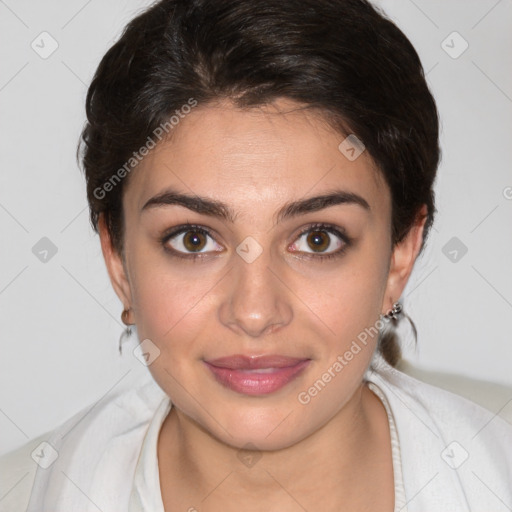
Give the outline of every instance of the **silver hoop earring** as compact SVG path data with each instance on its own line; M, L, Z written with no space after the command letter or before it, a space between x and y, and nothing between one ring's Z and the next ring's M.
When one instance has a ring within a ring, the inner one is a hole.
M118 349L119 347L119 354L122 355L122 344L126 341L131 337L132 331L131 327L126 327L121 334L119 340Z
M131 309L124 309L121 315L121 318L124 324L127 326L123 331L120 336L118 346L120 355L122 355L122 344L128 339L129 339L132 333L132 327L130 327L134 324L129 324L128 321L128 317L130 310Z

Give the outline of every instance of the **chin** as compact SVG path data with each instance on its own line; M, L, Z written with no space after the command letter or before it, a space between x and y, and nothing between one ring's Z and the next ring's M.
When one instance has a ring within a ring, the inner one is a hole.
M202 425L212 435L224 443L238 449L248 449L268 451L280 450L293 445L309 435L306 431L304 421L294 417L292 408L287 409L283 408L278 409L248 406L245 412L239 407L221 413L212 411L213 417L218 418L219 424L208 419L208 425Z

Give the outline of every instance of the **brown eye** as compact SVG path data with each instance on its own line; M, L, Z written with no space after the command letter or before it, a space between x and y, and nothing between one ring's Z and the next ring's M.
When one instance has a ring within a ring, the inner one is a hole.
M173 231L172 233L163 237L161 243L172 253L177 256L189 257L192 258L196 256L204 256L208 253L221 252L223 248L217 243L209 232L202 228L182 226Z
M317 252L323 252L329 247L330 243L330 238L328 234L324 231L311 231L308 235L306 240L310 248Z
M311 226L300 234L291 247L292 252L298 252L305 253L307 257L314 254L317 259L325 257L329 257L342 254L351 243L351 239L334 226L320 224Z
M203 248L206 243L206 237L203 233L196 231L188 231L184 236L182 241L184 246L186 250L194 252L195 251L199 251Z

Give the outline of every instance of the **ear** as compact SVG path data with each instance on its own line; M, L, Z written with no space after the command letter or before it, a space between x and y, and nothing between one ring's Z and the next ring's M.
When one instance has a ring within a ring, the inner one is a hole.
M424 204L418 213L414 224L401 242L395 245L392 253L391 258L383 304L383 314L388 313L392 306L400 297L407 283L420 250L422 242L424 227L427 217L427 208Z
M114 248L112 242L105 220L104 213L99 215L98 223L99 233L102 251L111 283L117 295L123 304L125 309L130 310L130 317L132 313L130 309L132 304L130 286L125 267L122 258Z

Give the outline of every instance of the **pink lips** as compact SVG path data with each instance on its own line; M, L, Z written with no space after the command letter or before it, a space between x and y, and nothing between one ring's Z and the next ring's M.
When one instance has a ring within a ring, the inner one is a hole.
M218 382L234 391L244 394L253 395L267 394L279 390L296 377L306 368L310 360L277 355L250 357L242 355L235 355L219 359L204 361Z

